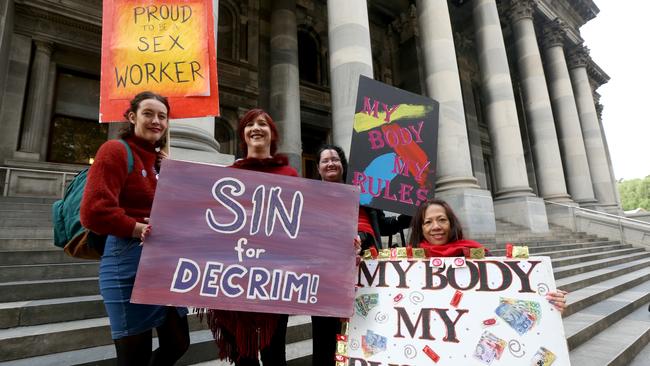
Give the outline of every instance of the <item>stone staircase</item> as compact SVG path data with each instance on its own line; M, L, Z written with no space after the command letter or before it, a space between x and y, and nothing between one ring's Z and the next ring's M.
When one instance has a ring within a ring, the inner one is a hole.
M97 283L98 262L72 259L52 245L50 210L52 201L34 198L0 198L0 365L111 365L115 363L115 353ZM523 243L529 246L532 255L546 255L552 258L557 286L571 292L564 325L573 365L650 365L650 314L647 307L650 302L650 252L614 241L553 226L551 234L541 235L525 234L518 226L499 222L497 239L486 242L495 256L503 255L504 242ZM311 365L311 328L308 316L291 317L287 337L287 353L291 366ZM211 333L194 316L190 316L191 347L178 364L227 365L223 362L214 361L216 352Z
M538 235L522 234L521 229L511 224L498 222L495 248L503 248L504 242L523 243L529 246L531 255L549 256L552 260L557 287L570 292L563 320L565 333L570 352L571 364L576 366L625 365L650 366L650 252L624 243L581 233L575 233L563 227L551 226L551 235ZM503 255L504 249L492 250L494 255Z
M0 198L0 365L115 365L115 351L110 335L109 324L99 292L97 275L99 262L71 258L52 244L51 211L52 200L32 198ZM290 318L287 336L287 351L291 366L311 365L311 329L309 316L296 316ZM189 315L191 345L188 351L178 364L185 365L198 363L216 359L216 351L211 332L193 315Z

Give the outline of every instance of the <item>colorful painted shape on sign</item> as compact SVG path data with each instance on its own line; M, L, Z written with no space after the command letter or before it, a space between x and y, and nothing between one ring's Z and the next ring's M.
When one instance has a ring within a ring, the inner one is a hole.
M128 108L128 101L139 92L152 91L169 98L172 118L200 117L218 115L218 98L212 1L208 0L105 0L103 8L102 67L100 105L100 122L123 121L122 113Z
M350 150L349 168L346 183L360 186L360 205L412 215L415 207L425 200L432 197L435 185L438 124L438 103L426 97L407 92L362 76L360 76Z

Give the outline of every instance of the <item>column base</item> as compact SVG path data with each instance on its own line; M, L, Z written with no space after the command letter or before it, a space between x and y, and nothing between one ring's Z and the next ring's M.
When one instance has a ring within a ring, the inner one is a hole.
M574 213L575 212L574 208L578 208L579 207L577 203L570 201L572 202L560 202L563 204L562 206L549 203L546 204L546 211L549 224L554 224L563 227L567 228L574 231L576 230L576 225Z
M13 157L15 160L34 161L40 161L41 159L41 154L39 153L30 152L18 151L14 151Z
M502 198L494 200L494 209L496 218L508 222L524 227L533 233L545 233L549 231L547 215L544 203L541 198L533 196L522 196L518 197Z
M301 154L295 153L282 152L288 157L289 165L291 166L297 170L299 175L302 176L302 158Z
M235 159L234 155L222 154L218 152L210 152L198 150L194 150L181 147L171 146L171 158L177 160L181 160L195 162L214 164L224 166L232 165Z
M491 194L489 191L475 188L458 188L445 190L440 192L436 191L436 198L444 200L452 207L462 224L464 236L470 239L479 239L484 238L493 239L496 233L495 212L493 205Z
M171 158L173 159L221 165L230 165L234 160L234 156L219 153L220 144L214 139L214 119L210 118L194 118L190 119L183 119L173 120L170 124L170 136Z

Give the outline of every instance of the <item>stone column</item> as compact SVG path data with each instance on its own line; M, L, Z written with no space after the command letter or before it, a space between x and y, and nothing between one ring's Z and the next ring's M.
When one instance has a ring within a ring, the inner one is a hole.
M505 46L501 29L499 16L495 0L474 0L472 4L473 18L474 22L485 109L494 156L497 179L497 190L494 202L496 218L524 226L533 232L548 232L548 223L543 200L534 196L529 185L516 107Z
M524 105L529 127L532 133L535 164L540 192L540 196L547 200L563 202L571 202L566 186L551 104L547 87L541 56L537 42L533 21L534 0L519 0L513 1L509 14L512 24L517 55L517 62L521 78L524 100Z
M595 203L594 193L579 118L563 48L565 35L562 25L558 22L552 22L545 27L544 37L545 61L550 96L560 144L569 192L574 201L582 205Z
M419 29L425 74L427 95L440 103L438 138L436 197L446 200L452 205L471 237L492 235L496 232L494 210L490 192L480 188L476 179L473 175L463 100L450 17L446 0L417 0L417 6Z
M0 101L4 100L3 99L7 77L7 76L11 46L11 41L13 33L15 15L14 12L14 0L7 0L0 3Z
M536 3L532 0L511 0L511 6L508 13L512 26L517 54L517 61L524 98L524 107L532 137L532 145L539 195L546 200L576 206L568 194L550 99L533 21L533 15ZM575 227L573 217L568 210L560 206L549 204L546 207L549 222L571 228Z
M170 149L171 157L176 159L225 165L230 165L234 160L234 156L219 153L219 144L215 138L215 117L205 117L203 118L176 119L170 121ZM218 21L218 0L212 0L213 8L213 20L215 32L215 38L217 37Z
M34 56L30 71L31 74L29 83L23 128L21 134L21 141L19 150L15 155L16 158L30 160L43 160L45 157L40 155L41 148L41 140L45 124L49 122L44 119L50 114L46 109L50 89L48 84L49 80L50 63L51 57L54 47L52 43L42 41L38 40L34 40L35 47Z
M328 0L328 35L329 41L331 94L332 110L333 142L342 147L345 152L349 154L359 76L363 75L373 79L373 70L368 18L367 11L367 4L365 0Z
M615 189L609 171L609 165L593 96L586 68L589 60L588 50L583 46L576 46L568 56L570 75L581 127L589 165L595 196L598 201L597 206L617 214L618 210Z
M270 114L277 124L279 130L280 140L279 151L287 155L291 165L300 172L302 163L299 77L296 14L295 0L277 0L272 2L273 8L271 15L271 30L270 105Z

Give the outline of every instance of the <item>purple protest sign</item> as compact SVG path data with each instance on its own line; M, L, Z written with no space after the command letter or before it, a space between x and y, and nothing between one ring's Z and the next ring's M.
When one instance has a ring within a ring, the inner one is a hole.
M164 160L151 214L152 233L144 245L131 300L136 303L179 305L229 310L348 317L353 313L354 286L356 273L353 240L357 233L359 188L348 185L170 160Z

